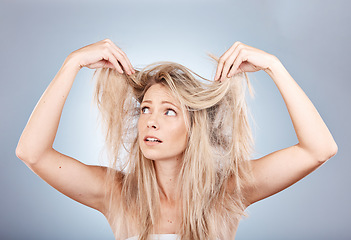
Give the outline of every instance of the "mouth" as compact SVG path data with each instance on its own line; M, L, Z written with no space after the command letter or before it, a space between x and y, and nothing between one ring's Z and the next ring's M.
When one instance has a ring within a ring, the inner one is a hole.
M162 141L156 137L154 136L146 136L144 139L145 142L150 143L162 143Z

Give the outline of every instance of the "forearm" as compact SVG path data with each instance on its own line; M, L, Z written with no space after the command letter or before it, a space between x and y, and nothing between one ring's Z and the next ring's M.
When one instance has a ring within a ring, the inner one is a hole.
M20 138L16 151L17 156L23 160L27 159L30 161L34 161L45 151L52 148L65 102L72 86L75 78L80 68L75 61L73 57L69 56L43 94L34 109Z
M337 146L332 136L323 120L314 106L308 97L290 75L281 62L277 58L266 71L274 81L280 92L283 98L288 110L299 142L299 146L307 150L316 157L319 161L324 161L328 159L337 152Z

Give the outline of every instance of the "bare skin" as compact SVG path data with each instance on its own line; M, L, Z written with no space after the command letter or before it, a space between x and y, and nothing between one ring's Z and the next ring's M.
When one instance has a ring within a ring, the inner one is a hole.
M255 72L263 69L272 79L281 93L289 113L291 119L299 142L296 144L287 148L276 151L261 158L251 161L252 163L255 180L256 189L251 187L246 189L248 202L247 206L281 191L295 183L316 169L337 153L337 146L330 132L314 106L307 96L290 75L281 62L274 56L263 51L244 44L237 42L221 56L217 69L215 80L225 81L230 77L237 73L244 72Z
M57 74L43 94L32 113L26 126L21 136L16 149L16 154L28 167L45 181L59 191L69 197L83 204L93 208L105 214L106 204L104 201L104 179L106 168L99 166L89 166L75 159L56 151L53 146L64 104L77 74L82 67L95 68L107 67L114 68L121 73L133 74L135 71L125 54L111 41L107 39L82 48L70 54L65 61Z
M180 103L171 93L168 89L160 84L155 84L148 89L141 104L141 114L138 122L139 142L143 154L149 159L155 160L154 161L156 173L161 192L161 198L170 204L174 202L177 196L177 190L175 187L175 183L179 174L183 153L187 145L188 131L185 121L185 119L189 119L189 115L184 116L182 112ZM155 136L163 142L155 145L148 145L146 140L144 141L145 136Z
M123 74L131 74L136 73L125 53L111 41L107 39L82 48L70 54L65 61L57 74L43 94L32 113L18 143L16 154L29 168L49 184L65 195L106 215L107 203L103 201L105 191L104 178L106 171L105 167L87 165L73 158L56 151L53 146L64 104L77 74L82 67L95 68L113 68ZM261 50L236 42L220 59L215 77L216 81L225 81L234 74L241 72L252 72L263 70L270 76L278 88L284 100L288 110L299 142L293 146L274 152L263 157L252 161L253 172L257 189L250 186L245 190L247 199L247 206L285 189L313 171L337 153L337 146L326 125L309 99L276 57ZM160 148L155 151L151 148L144 146L144 152L155 158L157 175L161 191L161 213L165 223L161 226L157 233L175 233L176 225L167 223L179 223L179 217L175 208L177 192L172 185L175 181L181 156L181 147L170 155L166 155L167 149ZM167 132L163 132L167 121L171 121L171 116L165 114L164 104L160 100L169 100L177 105L176 101L168 96L164 89L158 87L151 89L159 95L152 95L144 118L140 119L139 131L145 135L158 132L167 141L177 141L167 137ZM179 119L179 129L183 129L184 125ZM158 157L157 151L163 152Z
M154 161L156 174L160 190L160 201L161 203L160 224L154 232L161 233L176 233L180 224L179 197L179 189L176 188L176 183L182 162L182 156L187 144L188 131L185 120L189 121L189 115L184 116L181 110L181 106L179 102L171 93L168 89L160 84L157 84L150 87L147 91L141 104L141 114L138 122L139 142L142 151L145 156ZM149 147L143 139L149 135L155 136L163 142Z

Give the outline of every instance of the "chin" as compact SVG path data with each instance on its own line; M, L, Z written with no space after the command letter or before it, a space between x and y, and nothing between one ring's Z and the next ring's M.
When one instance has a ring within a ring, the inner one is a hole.
M163 157L159 155L161 154L151 154L146 152L142 152L144 157L150 160L156 161L160 161L166 158Z
M150 151L142 151L143 156L148 159L150 160L157 161L163 161L169 159L173 159L179 156L177 155L163 155L159 153L153 152L153 153Z
M182 158L182 157L184 153L184 149L182 152L182 149L171 149L175 152L165 151L165 149L160 149L154 148L156 149L149 148L146 146L144 146L142 145L146 143L141 143L140 145L140 149L144 157L151 160L158 161L162 161L170 159L176 159Z

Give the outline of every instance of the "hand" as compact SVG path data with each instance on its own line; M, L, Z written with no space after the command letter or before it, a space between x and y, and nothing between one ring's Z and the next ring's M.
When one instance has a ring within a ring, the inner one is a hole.
M214 81L220 80L221 81L227 78L229 78L238 73L247 72L255 72L261 70L268 70L273 62L278 59L276 57L263 51L250 46L244 44L240 42L236 42L220 57Z
M124 70L128 75L135 73L135 71L129 60L124 52L119 48L109 39L105 39L96 43L86 46L71 53L71 57L75 59L78 63L80 68L87 67L91 69L104 68L111 68L116 69L119 73L123 74Z

